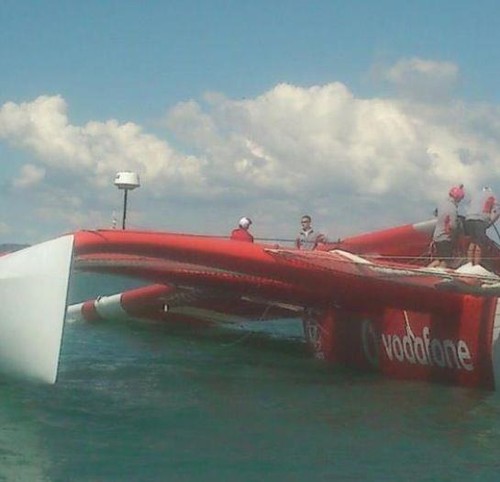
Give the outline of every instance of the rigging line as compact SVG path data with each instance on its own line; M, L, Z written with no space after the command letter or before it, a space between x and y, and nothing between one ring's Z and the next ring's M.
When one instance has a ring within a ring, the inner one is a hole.
M289 243L293 243L297 242L295 238L271 237L255 237L256 242L257 241L284 242ZM215 238L224 239L230 239L230 235L224 234L208 234L188 233L195 236ZM150 227L136 224L132 226L127 229L128 231L137 230L146 230L150 229ZM171 231L164 230L159 231L170 232ZM87 231L96 231L91 229Z
M335 262L342 263L379 268L383 267L390 268L395 268L390 266L377 264L376 262L381 261L395 259L407 259L416 260L423 259L419 256L395 256L367 255L353 253L362 259L366 260L367 258L371 258L376 261L367 265L362 261L358 261L351 259L335 259ZM405 264L405 268L400 266L394 269L398 269L421 270L422 268L426 268L426 266L417 265L409 264ZM495 260L500 259L500 256L491 256L487 257L483 257L483 260ZM453 256L447 259L458 259L457 257ZM463 276L463 273L457 273L457 276ZM326 256L319 259L327 259ZM327 251L322 251L325 253L330 253ZM307 259L303 259L303 261L307 262ZM453 272L447 274L451 275ZM469 276L475 276L470 274L469 274Z
M259 241L267 241L282 242L295 243L296 240L294 239L282 238L275 238L259 237L254 238Z
M223 343L220 345L224 348L228 348L236 345L241 343L247 339L253 336L256 332L255 332L251 330L246 330L246 333L245 333L234 341L229 343ZM240 324L240 328L244 329Z
M402 255L384 255L372 254L354 253L361 257L368 259L391 260L405 259L412 260L420 260L424 259L430 255L423 254L418 256ZM500 259L500 256L491 256L487 257L483 256L482 259L495 260ZM456 256L452 256L447 259L456 259Z
M230 343L225 343L221 345L226 348L239 344L253 336L258 332L251 330L245 329L242 323L239 324L240 329L245 330L242 336L241 336L234 341ZM268 313L272 307L267 305L262 314L256 321L260 322L261 321L266 321L265 318Z

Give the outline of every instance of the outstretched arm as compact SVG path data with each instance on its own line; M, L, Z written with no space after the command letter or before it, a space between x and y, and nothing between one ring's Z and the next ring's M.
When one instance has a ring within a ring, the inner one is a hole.
M318 244L323 244L328 242L327 237L324 235L320 233L316 236L316 237L314 245L313 250L317 248Z

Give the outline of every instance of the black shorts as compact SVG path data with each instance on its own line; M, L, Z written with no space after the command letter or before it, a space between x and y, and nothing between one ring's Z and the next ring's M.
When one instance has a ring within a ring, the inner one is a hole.
M466 230L467 234L471 237L471 241L477 244L485 245L487 241L486 231L488 227L488 222L481 220L466 220Z
M445 240L441 241L435 242L436 255L435 257L440 260L447 260L452 257L452 242L448 240Z

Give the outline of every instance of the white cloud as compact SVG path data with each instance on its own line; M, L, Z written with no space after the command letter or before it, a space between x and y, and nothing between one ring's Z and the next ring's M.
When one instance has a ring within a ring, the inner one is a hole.
M439 62L416 58L399 60L395 65L388 69L387 78L394 82L399 84L414 80L415 78L420 78L424 77L432 80L436 82L446 83L455 82L458 75L458 67L453 62Z
M29 188L34 186L40 183L44 179L46 171L44 168L31 164L27 164L22 166L20 176L13 180L13 186L17 188Z
M458 79L458 67L453 62L441 62L422 59L414 58L401 60L391 67L385 73L385 78L395 86L405 97L416 100L439 102L449 99Z
M184 113L184 123L177 124L171 120L169 127L185 141L197 146L203 152L213 154L210 162L221 166L220 178L235 186L245 184L254 190L265 189L275 191L303 202L315 192L334 197L337 189L355 196L376 196L394 193L416 193L420 199L424 191L432 190L460 176L462 164L457 151L463 143L450 126L441 122L452 120L451 113L448 119L440 119L441 111L420 111L417 116L406 104L393 99L357 99L343 84L333 84L304 88L283 84L254 99L237 101L220 98L208 105L207 112L202 112L201 107L194 109L191 102ZM199 130L188 128L191 124L198 125L210 115L212 136L199 136ZM175 108L175 119L180 118L183 105Z
M200 182L200 161L192 157L175 153L168 144L152 135L143 133L141 127L131 122L120 125L115 119L104 122L91 121L82 126L70 125L67 115L67 104L61 96L42 96L31 102L16 104L11 102L4 104L0 110L0 137L12 145L30 151L48 168L66 172L70 176L79 177L95 187L102 188L106 187L117 171L127 169L137 171L147 183L160 183L167 180L183 183L188 179L191 186Z
M179 103L166 114L166 126L179 144L176 150L166 141L148 133L133 122L121 124L114 120L89 122L82 126L72 125L68 119L66 102L60 97L42 96L32 102L5 104L0 110L0 139L30 152L33 158L14 182L18 188L45 185L44 204L38 207L40 214L52 213L72 229L78 223L91 225L110 218L112 202L119 197L112 187L115 172L126 169L139 171L142 186L134 198L140 224L154 227L175 226L188 230L195 225L198 231L225 232L232 220L243 214L254 216L254 231L267 236L295 231L298 216L309 211L333 237L379 226L417 220L430 215L435 203L452 184L462 182L469 188L486 183L500 188L500 109L495 106L470 104L448 97L446 102L428 101L436 94L450 92L458 78L458 68L452 63L412 59L402 61L387 70L386 77L396 85L408 87L407 95L381 98L359 98L340 82L308 87L280 84L256 97L242 100L230 99L220 94L208 94L198 102L194 100ZM61 206L59 199L74 199Z

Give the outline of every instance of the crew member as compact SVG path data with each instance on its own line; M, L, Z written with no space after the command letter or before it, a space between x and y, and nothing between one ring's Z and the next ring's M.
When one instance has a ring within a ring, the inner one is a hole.
M251 219L247 217L243 217L239 220L238 227L234 229L231 233L230 239L234 240L250 242L254 242L254 239L252 235L249 231L249 228L252 223Z
M458 225L458 205L464 197L463 185L451 188L446 200L440 204L437 210L437 217L436 224L433 235L433 242L435 249L435 259L430 263L429 267L447 267L452 257L455 245Z
M488 187L484 187L481 191L474 193L471 197L471 201L466 214L465 219L466 232L470 236L471 240L467 252L467 259L473 265L480 264L482 259L482 253L487 243L487 239L486 230L497 221L500 216L497 200L492 190Z
M313 229L311 224L312 220L310 215L304 215L301 219L301 229L297 238L296 239L296 248L304 250L313 250L317 248L318 243L322 243L326 242L326 238L323 234L317 233Z

